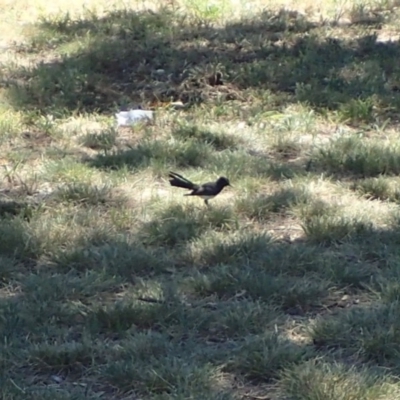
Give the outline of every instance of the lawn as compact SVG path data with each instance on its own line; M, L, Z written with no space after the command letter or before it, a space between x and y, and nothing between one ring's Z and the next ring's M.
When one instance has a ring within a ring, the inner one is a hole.
M0 283L0 396L1 400L163 399L236 400L398 400L400 393L400 2L395 0L326 1L320 7L309 1L174 0L162 2L0 0ZM183 196L184 190L169 186L168 172L172 170L199 184L225 175L232 183L207 208L201 199ZM137 107L155 111L155 120L130 127L116 127L116 112Z

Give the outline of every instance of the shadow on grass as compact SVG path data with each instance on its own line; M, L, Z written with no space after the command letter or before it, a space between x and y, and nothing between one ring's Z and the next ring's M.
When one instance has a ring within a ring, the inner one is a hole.
M264 195L252 194L247 197L239 198L235 203L235 207L238 212L243 214L252 219L258 221L268 220L273 216L279 214L283 215L294 206L304 204L311 202L312 196L308 191L302 188L284 188L277 192L269 195Z
M213 382L219 371L236 374L245 380L259 383L281 378L281 374L333 349L338 351L339 356L360 357L370 365L388 368L388 373L397 373L398 345L396 318L400 290L397 284L400 229L397 223L385 231L371 228L359 236L354 228L340 241L333 235L334 246L321 247L319 243L296 240L289 243L273 239L262 233L237 230L218 232L212 224L219 214L200 217L196 212L188 218L183 209L172 209L167 212L179 217L171 232L199 220L196 231L211 224L214 231L208 239L206 230L200 235L178 236L173 245L173 252L165 253L164 239L152 246L135 241L124 241L102 232L102 240L86 241L81 248L64 248L44 266L39 238L33 236L28 223L17 218L1 220L0 231L1 278L4 285L18 285L20 294L14 298L0 298L0 309L3 321L0 328L0 335L7 339L7 346L1 343L3 358L8 359L24 343L24 352L12 360L10 374L22 368L36 374L68 374L85 383L84 371L91 371L90 379L104 377L105 384L125 392L135 389L146 395L182 392L182 396L195 395L205 384L211 393L207 398L213 398ZM287 317L294 314L298 316L320 316L310 334L314 341L313 345L293 341L283 328ZM363 294L371 300L359 306L350 299ZM196 257L187 253L189 244L197 253ZM161 224L161 232L169 238L169 230ZM157 378L169 385L153 386ZM333 310L337 315L327 315L326 310ZM183 384L192 376L191 384ZM13 268L18 264L18 274Z
M187 207L179 205L174 205L162 210L161 212L155 211L154 216L150 221L143 224L139 235L144 243L155 246L166 247L180 246L197 238L204 233L211 230L216 231L229 231L236 227L236 220L233 211L228 208L212 208L208 209L201 201L200 204Z
M7 200L5 201L0 199L0 218L5 217L19 216L25 219L29 220L33 213L35 206L36 205L28 202L24 202L12 200Z
M198 142L190 139L186 141L175 141L171 142L160 140L146 140L127 150L119 150L103 153L99 153L90 158L84 157L83 162L91 167L106 171L124 169L135 171L151 168L157 174L165 174L166 170L186 168L201 168L209 171L219 176L228 176L232 182L243 177L253 177L268 178L279 181L293 178L300 175L308 175L307 166L301 159L297 162L288 163L272 160L263 154L250 154L246 151L225 149L221 151L216 151L211 144Z
M342 119L351 122L372 122L379 118L397 118L397 110L400 105L400 96L395 81L400 71L399 63L400 47L398 42L379 42L375 34L367 34L356 25L340 28L346 31L343 38L326 38L326 30L331 28L311 23L306 17L291 11L265 12L251 19L226 25L222 28L204 27L189 18L166 9L159 13L115 11L101 18L91 14L78 21L72 21L68 15L41 22L27 49L21 51L42 52L55 47L61 58L46 62L32 69L22 68L14 70L7 89L10 100L15 106L38 110L43 113L62 113L98 111L108 113L114 106L141 103L148 107L152 102L176 100L191 104L218 99L227 101L235 99L249 100L249 92L242 96L242 91L253 90L253 97L266 100L271 108L287 102L302 102L318 109L337 109ZM216 70L223 73L223 84L215 85Z
M134 170L143 169L150 166L160 166L164 167L172 165L183 168L188 167L202 167L210 160L212 148L209 145L192 141L170 143L160 140L146 140L127 150L119 150L111 152L97 154L94 158L85 160L90 166L101 169L110 170L114 170L126 167L130 170Z

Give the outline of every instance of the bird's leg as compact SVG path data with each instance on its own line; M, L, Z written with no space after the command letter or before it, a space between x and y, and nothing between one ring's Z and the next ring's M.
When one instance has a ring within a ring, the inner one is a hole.
M205 199L204 201L207 207L210 207L210 204L208 203L208 199Z

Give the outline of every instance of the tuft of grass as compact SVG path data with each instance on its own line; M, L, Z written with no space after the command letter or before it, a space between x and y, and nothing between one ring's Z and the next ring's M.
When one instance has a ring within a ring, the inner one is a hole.
M234 297L237 293L241 293L247 297L256 300L260 300L280 306L283 310L301 313L319 304L328 294L327 289L329 282L314 278L301 279L283 275L274 276L262 270L256 270L248 268L232 267L223 265L206 274L199 273L191 279L191 285L193 292L200 296L206 296L215 295L222 299L228 299Z
M60 303L76 302L77 305L80 302L86 303L91 298L97 294L118 289L121 285L123 280L113 274L113 271L108 272L103 269L99 269L73 270L72 265L66 274L61 271L49 275L42 273L31 273L24 282L23 289L27 300L34 305L38 306L48 306L53 310L53 304L60 306ZM64 304L61 308L65 308ZM50 319L53 316L49 315Z
M347 285L356 289L365 290L366 285L367 285L379 275L374 265L369 263L362 263L355 257L350 257L339 262L335 255L334 258L328 258L324 260L323 264L326 269L326 275L331 281L336 282L340 285Z
M365 99L352 99L348 102L341 105L338 112L340 120L350 123L357 123L361 122L365 123L369 123L373 122L376 118L374 114L374 101L370 98Z
M194 262L198 265L218 265L223 264L230 265L236 265L237 262L245 264L258 258L266 254L268 246L273 242L272 238L264 232L234 232L230 233L222 232L206 232L191 243L190 249L189 262Z
M215 22L224 18L226 14L228 14L232 11L232 7L230 3L225 2L210 4L205 1L199 1L199 2L192 0L186 0L185 4L188 9L190 13L198 23L206 23Z
M340 216L321 216L308 219L303 222L302 226L305 233L310 241L316 243L327 244L352 239L361 235L365 235L372 231L372 224L365 220Z
M0 217L7 217L18 216L24 219L29 220L33 216L36 206L32 204L9 200L4 201L0 200Z
M17 267L18 263L14 258L9 256L1 255L0 258L0 288L8 284L9 281L13 274L13 272Z
M372 178L368 178L358 181L353 184L351 188L367 198L372 200L376 199L393 201L398 202L400 198L400 191L391 184L390 180L383 176Z
M232 210L225 208L215 208L208 210L202 203L200 207L176 205L170 207L159 212L155 212L155 215L151 221L145 223L141 231L141 235L146 242L153 245L157 244L161 246L174 246L187 241L194 239L210 229L219 230L232 230L236 225Z
M220 176L221 172L228 176L232 182L238 179L251 177L257 179L265 179L279 181L283 181L294 178L299 175L304 174L304 168L286 163L276 162L272 162L264 155L253 155L240 149L233 151L227 151L214 153L213 156L207 164L208 169Z
M387 304L398 303L400 299L400 286L398 280L399 271L397 267L394 267L387 276L383 277L381 276L377 277L375 285L370 285L368 286L376 296L378 296L381 301Z
M90 206L104 205L110 202L111 198L111 187L108 185L98 186L90 185L86 183L73 183L60 187L57 193L57 197L60 201L65 202L69 202L74 204Z
M128 392L134 390L146 395L168 394L182 396L192 393L200 395L207 395L211 393L211 389L213 382L214 368L210 365L205 365L199 368L190 360L183 360L172 354L166 357L160 357L149 359L149 369L141 368L142 364L133 358L128 361L117 361L107 366L104 372L104 378L113 386L124 392Z
M314 218L333 216L337 215L339 212L339 206L335 203L329 203L317 198L318 199L313 199L309 202L301 204L296 211L296 214L304 221Z
M47 372L66 373L70 372L77 373L81 372L94 365L96 355L90 343L74 342L64 343L61 346L57 344L43 343L38 345L34 345L29 351L29 358L28 360L35 369L41 372Z
M302 188L284 188L269 196L259 195L250 195L246 198L239 199L235 205L237 210L248 217L254 219L261 221L270 217L271 214L278 213L285 213L287 210L299 205L307 203L310 199L310 195L306 189Z
M367 361L372 361L381 366L386 366L394 369L398 369L400 341L396 332L399 328L399 324L397 320L397 315L399 308L397 303L392 303L375 306L374 308L366 307L352 309L345 311L337 316L326 318L319 318L311 329L310 333L315 345L321 348L328 347L342 350L348 354L357 355Z
M185 141L188 140L194 140L200 144L203 143L207 143L213 148L218 151L227 150L235 150L238 146L238 140L235 136L226 134L227 133L215 132L208 128L203 128L196 125L188 124L180 124L174 131L173 129L172 135L177 139Z
M167 319L168 320L170 308L163 304L150 304L127 301L120 301L114 305L95 308L89 316L88 323L89 328L94 332L111 333L117 333L121 334L131 328L142 329L150 329L156 321L163 322Z
M90 148L94 150L101 150L108 151L112 149L116 145L117 141L117 132L112 129L104 131L98 133L94 133L90 132L86 134L81 138L81 142L83 146Z
M297 138L292 135L279 135L274 142L270 146L272 152L282 159L288 159L293 158L299 155L302 151L304 147Z
M120 150L104 154L99 154L89 162L89 165L101 169L119 169L126 167L130 170L134 171L151 167L157 168L161 166L164 168L168 165L173 165L177 168L194 167L198 167L205 166L211 155L211 150L209 145L205 144L200 144L193 140L184 142L165 142L158 139L153 141L145 141L128 150Z
M23 127L20 115L9 111L4 111L0 110L0 143L4 143L3 142L17 136L21 131L22 127Z
M143 244L134 241L124 240L119 241L111 241L94 246L79 247L68 251L62 251L56 252L53 258L61 270L68 271L72 269L78 271L103 271L110 275L118 276L130 280L139 275L146 275L162 270L170 265L168 258L163 252L144 247Z
M354 399L359 399L372 400L383 396L386 398L396 398L399 393L399 389L393 380L382 375L381 373L372 371L367 367L347 366L346 364L324 361L317 361L311 360L291 367L282 372L282 385L280 391L283 395L295 400L317 400L323 398L328 398L333 400Z
M237 351L237 357L226 366L226 370L244 375L248 378L257 381L262 381L267 382L278 377L281 371L295 364L300 363L312 355L312 350L299 346L287 339L275 333L269 333L262 335L249 338Z
M223 303L203 322L198 329L209 339L217 341L223 341L227 339L236 339L244 336L262 334L267 330L272 329L281 319L282 315L277 307L273 306L267 306L261 302L242 299L240 300Z
M186 241L191 240L200 235L207 227L196 218L198 214L194 208L186 210L181 206L175 206L168 212L162 212L164 213L143 226L142 234L144 238L149 244L153 244L173 246Z
M18 259L29 259L30 257L34 257L40 254L40 242L30 235L30 230L26 222L18 218L12 219L2 219L0 226L0 253L8 257L15 257Z
M56 160L47 162L44 167L43 176L46 180L54 182L71 183L77 183L88 182L93 175L93 170L86 165L70 157L67 157L60 160Z
M322 147L314 154L313 158L317 165L327 170L332 173L343 173L345 172L360 175L364 177L375 177L381 175L391 175L400 173L400 150L396 144L389 143L385 144L376 140L369 140L363 139L357 136L347 136L332 141L328 148Z

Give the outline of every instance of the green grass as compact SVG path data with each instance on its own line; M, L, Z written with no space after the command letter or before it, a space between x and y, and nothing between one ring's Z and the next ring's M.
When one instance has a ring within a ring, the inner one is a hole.
M179 0L163 7L134 1L129 4L89 1L86 8L74 0L57 12L58 3L18 0L14 8L4 7L0 63L0 399L14 400L127 398L232 400L242 398L309 400L399 399L399 372L400 226L398 178L400 162L398 111L400 46L393 36L400 18L395 2L327 2L318 8L306 0L296 3L291 11L281 8L282 3ZM169 185L168 174L172 169L198 184L226 175L232 184L206 206L203 201ZM154 121L117 129L114 115L120 110L139 107L155 111Z
M393 302L390 304L378 305L372 308L361 308L357 310L350 310L339 316L317 321L311 332L311 335L315 344L320 347L340 346L344 352L356 355L367 362L369 361L376 362L378 365L391 367L394 373L398 367L399 345L396 332L398 331L396 314L398 310L398 304ZM355 331L362 332L362 335L356 335ZM384 328L390 326L389 330Z
M117 141L117 134L114 130L110 130L97 133L90 133L85 134L82 138L82 145L86 147L90 148L94 150L111 150Z
M398 388L394 378L387 378L378 371L374 371L364 367L357 368L348 366L343 363L335 363L328 360L324 361L313 361L305 363L299 366L295 366L284 373L282 379L282 391L285 396L298 400L328 398L336 400L349 399L353 398L374 399L381 397L393 399L398 395Z
M381 139L369 140L365 138L357 136L349 136L340 138L331 142L330 146L319 149L315 155L315 163L329 172L336 173L347 171L363 177L375 177L382 174L389 175L398 174L400 165L399 149L396 143L392 143Z

